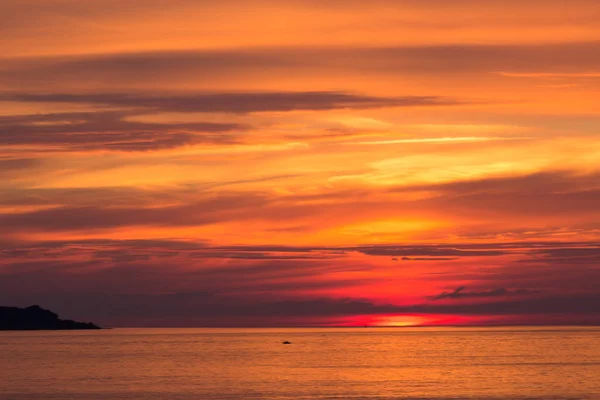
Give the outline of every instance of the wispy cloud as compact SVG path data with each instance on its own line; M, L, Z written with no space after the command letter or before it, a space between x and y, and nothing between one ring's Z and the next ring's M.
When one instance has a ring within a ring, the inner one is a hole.
M433 300L456 299L485 298L504 297L518 295L527 295L539 292L534 290L524 289L510 290L503 288L492 289L484 291L466 291L466 287L462 286L451 292L443 292L437 295L431 296L429 298Z
M525 137L441 137L439 138L423 138L401 139L374 141L369 141L346 143L346 145L376 145L399 144L419 144L423 143L425 144L429 143L434 144L444 144L471 142L481 142L507 140L525 140L531 138Z
M498 72L500 75L509 77L524 78L554 79L559 78L600 78L600 72Z

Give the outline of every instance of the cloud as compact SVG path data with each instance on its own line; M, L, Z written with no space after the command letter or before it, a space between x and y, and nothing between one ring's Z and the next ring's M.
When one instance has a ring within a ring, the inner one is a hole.
M201 200L192 203L158 208L154 207L142 208L133 206L117 207L94 207L66 206L21 213L0 213L0 226L7 227L18 226L20 230L33 230L58 231L103 229L127 226L198 226L217 222L230 220L247 215L256 207L264 207L269 200L263 195L235 194L227 195L208 196ZM4 230L13 228L1 228Z
M524 237L534 241L542 237L558 237L561 231L528 235L528 231L503 222L515 217L532 214L545 219L545 227L569 225L574 228L593 230L600 190L597 186L597 174L545 173L525 176L425 185L415 185L392 188L375 188L371 191L353 190L332 191L315 195L281 194L265 189L249 190L234 190L212 182L187 186L117 189L119 188L4 190L0 199L0 204L41 207L25 209L9 214L0 214L0 227L5 233L9 226L12 232L29 231L58 231L102 229L129 226L153 226L162 227L201 226L209 223L238 222L250 220L288 225L311 224L311 229L319 229L332 223L343 225L366 219L388 218L391 214L399 218L431 213L461 221L472 221L468 227L459 225L439 231L439 237L453 234L467 242L482 235L488 238ZM431 245L387 245L346 246L345 251L355 251L374 256L424 258L486 257L508 255L514 253L509 247L480 248L449 244ZM405 198L404 193L426 192L427 196L415 200ZM473 229L473 220L481 222L483 231ZM330 217L328 221L315 217L326 212ZM483 220L488 226L490 221L495 221L494 231L483 225ZM50 204L53 208L39 209Z
M327 256L344 256L354 252L370 255L375 246L308 246L274 245L267 244L222 246L212 245L209 241L193 240L152 239L142 240L89 239L85 240L49 240L38 242L23 242L19 244L12 242L4 244L0 243L0 252L10 252L21 251L27 253L43 255L47 251L54 251L58 249L77 249L83 251L100 249L104 252L120 250L125 254L139 251L144 252L151 252L163 250L187 253L190 257L209 258L245 258L252 259L255 255L259 260L264 256L276 254L283 256L309 258L320 255ZM529 256L537 260L540 254L559 254L579 257L585 255L594 256L598 254L599 244L594 242L531 241L527 242L505 242L438 244L422 245L418 246L397 244L379 245L375 247L378 251L374 255L379 256L379 253L396 252L415 255L422 254L441 254L466 252L468 256L493 257L509 255ZM214 198L207 206L213 202L226 201L226 198ZM426 259L440 260L439 256ZM415 260L410 257L403 257L402 259Z
M5 179L9 179L16 174L20 173L24 171L32 170L40 167L42 164L41 160L36 158L4 158L0 157L0 177ZM1 200L0 204L2 204Z
M198 258L219 258L239 260L307 260L330 259L334 259L342 257L342 254L336 254L317 252L306 252L300 251L297 253L292 253L288 252L281 254L266 253L253 251L227 251L209 250L207 251L201 251L190 254L191 257Z
M377 73L381 76L396 76L400 74L456 74L471 73L490 74L499 71L510 71L514 73L551 73L559 70L565 73L583 73L596 69L600 60L600 44L595 42L511 45L484 45L462 44L452 45L396 47L277 48L236 50L172 51L49 57L14 58L3 61L3 67L0 71L0 87L20 91L37 88L45 91L96 87L106 91L124 86L143 88L171 87L176 83L188 82L188 87L214 87L215 82L234 82L243 85L244 81L276 76L292 79L301 79L317 67L323 77L349 76ZM217 100L215 109L223 109L225 100L232 102L231 98L224 97ZM239 111L247 112L250 107L236 103Z
M454 299L477 298L502 297L517 295L525 295L534 293L538 293L536 291L525 289L520 289L512 291L504 288L492 289L487 291L473 292L465 292L466 287L462 286L451 292L443 292L439 294L434 296L428 297L433 300Z
M351 248L354 250L367 255L376 256L405 256L404 260L420 260L411 258L408 256L426 256L425 260L421 257L420 261L437 260L441 260L456 259L447 256L466 257L478 257L501 256L510 253L505 250L482 250L460 249L460 245L430 245L414 247L410 246L381 245L372 247L367 246Z
M467 142L481 142L515 140L525 140L531 138L523 137L514 138L506 137L442 137L438 138L424 138L402 139L376 141L354 142L345 144L348 145L378 145L401 144L447 144Z
M558 294L553 296L549 295L538 297L488 303L461 304L449 305L417 305L412 308L414 312L420 311L425 313L440 314L469 315L554 315L558 314L576 316L594 316L598 317L600 313L600 296L596 293L565 295Z
M319 299L307 301L290 301L276 302L269 305L262 304L260 309L267 313L278 313L275 315L312 315L360 315L405 314L454 315L526 315L565 314L572 313L578 316L587 315L593 315L597 317L600 315L600 297L597 293L574 296L549 296L538 298L526 298L504 302L482 303L455 305L431 305L425 304L405 305L383 304L361 299Z
M4 159L0 158L0 171L14 170L25 169L30 169L28 168L39 166L41 160L30 158L24 158Z
M600 257L600 244L595 245L579 248L560 248L540 249L534 250L530 253L534 254L539 255L546 257L552 257L569 258L573 257L577 258L586 257L594 257L592 258Z
M303 298L272 300L219 295L210 291L191 291L149 295L131 294L120 294L106 295L95 293L83 293L77 296L78 301L72 301L74 295L66 293L38 294L33 297L59 312L68 316L80 315L110 325L110 321L119 321L119 326L139 326L140 321L152 320L158 326L181 325L181 321L186 321L188 326L217 326L224 321L233 326L260 325L275 321L297 320L306 325L322 317L340 317L390 315L418 315L441 316L527 317L531 322L543 315L547 318L558 317L566 324L577 324L598 323L600 315L600 297L592 294L573 296L553 296L480 304L440 305L399 305L388 303L379 303L359 298ZM25 305L22 298L12 304ZM4 300L4 295L0 293L0 300Z
M239 141L239 132L249 130L249 126L231 122L155 123L134 121L131 117L166 112L232 113L239 114L259 112L282 112L302 110L315 110L363 109L390 107L434 106L457 103L451 100L435 96L378 97L339 92L240 92L236 93L201 93L181 95L168 94L132 94L110 93L95 94L43 93L16 93L0 95L0 100L24 103L66 103L102 107L94 112L85 112L0 116L0 146L35 146L45 151L78 151L93 150L116 151L145 151L165 149L197 144L233 144ZM119 111L106 111L105 107L122 109Z
M405 314L483 316L504 316L571 315L571 321L580 321L600 314L598 307L590 302L599 300L594 285L598 277L597 269L573 269L566 275L563 268L554 269L546 265L540 277L540 269L524 270L509 264L481 269L466 264L459 270L439 277L445 285L466 279L497 288L470 292L463 287L429 297L433 302L376 300L351 296L337 297L330 292L361 293L368 284L380 285L382 279L389 283L390 276L378 274L377 267L361 259L359 263L350 257L357 247L299 246L256 245L252 246L214 246L209 243L179 240L119 240L98 239L8 243L0 244L0 301L9 304L24 305L37 302L72 317L79 316L105 323L132 326L144 325L149 319L160 325L217 325L228 319L229 324L243 324L253 320L257 325L298 317L308 320L322 317ZM570 243L540 243L513 244L525 254L544 249L570 249ZM510 244L486 243L465 243L454 248L502 248L510 252ZM528 287L536 289L506 289L514 287ZM575 248L582 248L584 243L577 243ZM443 270L427 267L432 272ZM136 283L132 291L131 281Z
M456 196L461 196L473 194L490 193L498 195L505 193L538 193L542 192L546 195L551 195L562 192L590 191L600 187L600 173L596 171L585 173L567 170L546 171L514 176L487 177L482 179L459 180L446 183L423 185L413 185L392 189L392 191L421 190L435 190L439 192Z
M600 245L591 244L586 246L577 247L577 245L567 248L560 248L562 247L543 249L536 249L532 250L528 253L529 257L515 261L516 263L527 264L539 264L563 266L591 266L600 265Z
M181 251L169 258L156 258L157 251L123 247L111 251L108 242L102 245L81 243L63 248L50 248L30 254L13 254L11 261L4 259L0 266L0 301L8 303L33 301L43 303L49 307L56 306L70 314L77 309L87 310L88 318L108 318L129 317L134 324L141 318L152 316L167 319L176 315L201 316L239 315L259 313L261 304L305 293L352 287L370 281L363 278L342 278L331 279L335 273L351 271L356 268L341 263L335 264L302 260L250 260L246 265L238 261L225 263L221 260L188 258L185 251ZM214 296L188 296L180 293L210 293Z
M164 94L155 94L151 95L114 93L92 94L72 94L64 93L38 94L30 93L5 95L0 97L10 101L27 102L93 104L105 106L141 108L151 111L176 112L203 112L212 113L219 112L234 113L277 112L307 110L363 109L389 107L429 106L454 104L454 101L435 96L378 97L339 92L312 91L314 92L272 92L202 93L182 95Z
M419 206L425 209L442 210L450 215L458 216L463 215L472 217L477 214L482 218L496 218L499 214L508 218L514 216L534 215L540 218L547 218L546 225L552 224L553 220L568 216L584 220L589 224L591 218L598 214L597 204L600 198L600 174L596 171L585 173L576 173L572 171L547 171L525 175L502 177L490 177L482 179L456 181L447 183L399 187L390 189L394 193L402 193L422 190L435 193L435 195L420 201Z
M577 72L571 73L549 72L538 73L534 72L525 73L505 72L499 72L498 74L509 77L526 78L550 79L561 78L600 78L600 72Z
M232 123L211 123L163 124L133 122L124 120L128 113L120 112L104 112L42 114L18 116L0 116L0 146L37 146L46 151L56 150L61 151L75 150L136 151L145 151L162 149L200 143L232 143L235 139L229 132L242 130L246 127Z

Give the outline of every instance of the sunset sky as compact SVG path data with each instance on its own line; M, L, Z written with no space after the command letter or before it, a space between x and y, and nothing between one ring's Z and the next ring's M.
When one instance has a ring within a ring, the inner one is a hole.
M219 0L0 0L0 305L25 306L37 303L64 316L115 326L432 325L445 324L600 324L600 8L598 0Z

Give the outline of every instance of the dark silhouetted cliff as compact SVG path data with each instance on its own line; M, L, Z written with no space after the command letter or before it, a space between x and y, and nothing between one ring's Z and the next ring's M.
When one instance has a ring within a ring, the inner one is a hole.
M91 323L85 323L69 320L61 320L58 315L53 312L35 305L26 308L8 307L0 307L0 330L68 330L91 329L102 329Z

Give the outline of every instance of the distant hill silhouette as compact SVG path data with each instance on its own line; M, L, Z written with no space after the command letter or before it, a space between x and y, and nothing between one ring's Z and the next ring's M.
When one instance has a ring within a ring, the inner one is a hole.
M46 310L37 305L25 308L9 307L0 307L0 330L71 330L94 329L102 329L91 323L85 323L69 320L61 320L58 315L52 311Z

